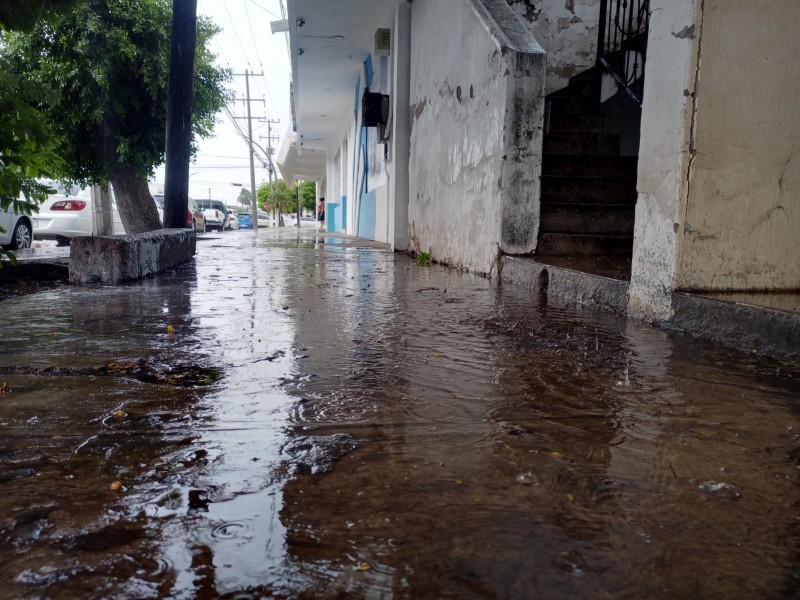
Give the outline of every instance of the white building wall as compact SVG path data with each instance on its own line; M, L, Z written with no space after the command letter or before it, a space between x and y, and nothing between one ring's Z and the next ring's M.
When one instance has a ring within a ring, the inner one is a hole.
M530 31L547 53L547 69L546 94L567 87L570 78L593 67L596 59L600 0L507 0L512 9L526 22Z
M418 252L429 252L434 260L482 273L493 273L501 250L515 253L535 250L538 228L545 58L543 51L504 0L418 0L412 4L411 27L411 79L410 102L412 124L409 169L409 245Z
M741 291L760 290L800 290L800 66L800 4L795 0L776 0L755 3L751 0L706 0L694 35L702 34L698 47L699 67L686 214L679 231L683 238L678 288L690 290Z
M642 110L633 255L628 310L631 315L649 319L667 319L672 316L671 294L675 288L679 261L680 229L685 209L688 190L689 143L693 110L693 95L696 91L697 39L691 34L697 22L700 0L652 0L648 42L647 74L644 85L644 101Z

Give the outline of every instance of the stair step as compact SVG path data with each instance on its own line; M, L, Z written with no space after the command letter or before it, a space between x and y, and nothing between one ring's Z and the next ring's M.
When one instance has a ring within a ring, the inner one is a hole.
M583 114L591 113L593 104L590 98L578 95L559 94L547 96L546 100L549 107L549 111L553 114L560 113Z
M636 177L595 177L557 176L547 175L542 177L541 192L541 202L543 206L549 204L620 204L635 205L637 198Z
M559 205L542 205L540 223L540 233L597 234L629 235L634 231L635 207L631 205L624 205L610 204L606 205L588 204L563 204Z
M636 177L638 157L634 156L607 156L585 155L553 154L543 154L542 175L550 175L594 177Z
M601 133L603 130L604 120L603 116L594 114L564 113L550 113L546 125L548 134L560 132L572 132Z
M618 156L620 151L620 139L618 135L601 133L565 132L550 132L544 136L543 147L544 153L558 154Z
M560 233L540 233L536 253L553 256L568 256L609 255L630 256L632 253L633 235L570 234Z

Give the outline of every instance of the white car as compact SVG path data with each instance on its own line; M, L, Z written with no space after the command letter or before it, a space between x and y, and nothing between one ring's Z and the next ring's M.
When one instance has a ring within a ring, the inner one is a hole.
M6 210L0 210L0 239L0 244L10 250L18 250L29 248L33 240L33 229L32 218L23 214L18 214L13 211L13 207L9 206Z
M62 184L51 182L56 192L50 195L40 208L39 213L33 216L33 228L37 239L52 239L57 241L59 245L68 245L73 237L94 235L97 231L95 224L96 217L93 213L93 200L91 190L74 186L68 187ZM125 234L112 192L113 234Z
M228 230L238 230L239 228L238 220L236 215L231 209L227 209L229 210L228 215Z

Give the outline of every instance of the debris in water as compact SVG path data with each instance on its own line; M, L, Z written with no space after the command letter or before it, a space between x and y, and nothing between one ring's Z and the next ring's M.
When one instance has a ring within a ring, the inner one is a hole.
M115 481L110 485L110 489L115 492L118 492L122 490L122 483L119 481Z
M172 325L168 325L167 324L166 329L168 335L172 335L174 332L174 326Z
M2 384L0 384L0 394L6 394L11 392L11 388L7 382L2 382Z
M699 484L699 488L701 491L717 497L733 499L737 499L741 497L741 493L732 485L724 482L710 481L706 481Z

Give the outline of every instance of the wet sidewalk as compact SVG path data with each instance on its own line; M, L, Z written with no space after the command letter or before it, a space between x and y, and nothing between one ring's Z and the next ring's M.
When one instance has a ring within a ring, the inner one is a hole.
M58 288L4 301L0 355L0 581L10 598L643 598L796 597L800 592L800 373L795 365L668 334L605 312L557 303L529 290L438 267L421 267L377 244L309 231L231 232L198 242L195 261L157 278L115 288Z

